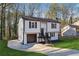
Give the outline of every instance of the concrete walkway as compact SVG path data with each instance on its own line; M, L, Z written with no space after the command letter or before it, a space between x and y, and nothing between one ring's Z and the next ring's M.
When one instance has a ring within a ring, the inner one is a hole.
M11 40L9 41L8 42L8 47L14 49L23 51L27 51L38 52L46 54L49 56L79 56L79 50L65 49L58 48L52 47L42 44L38 44L32 43L25 45L20 44L20 42L16 40Z

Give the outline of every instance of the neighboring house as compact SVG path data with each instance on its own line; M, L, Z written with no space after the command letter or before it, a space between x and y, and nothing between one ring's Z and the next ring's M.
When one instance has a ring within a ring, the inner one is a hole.
M61 29L61 36L74 36L79 35L79 21L76 22L70 25L68 25Z
M23 17L19 20L18 27L18 37L19 41L24 43L25 44L29 43L40 42L41 41L39 37L41 32L44 32L44 36L46 32L48 35L49 37L50 35L50 39L51 41L54 40L58 40L58 35L60 31L60 22L59 22L55 20L43 18L39 18L27 16L25 16Z
M78 21L74 23L72 24L78 26L79 26L79 21Z
M65 26L62 30L61 28L61 36L76 36L76 28L70 25Z

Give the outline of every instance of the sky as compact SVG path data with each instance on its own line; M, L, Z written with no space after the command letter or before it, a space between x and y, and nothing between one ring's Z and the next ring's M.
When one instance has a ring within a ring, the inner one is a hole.
M46 13L46 11L48 11L49 8L51 3L40 3L40 7L42 11L42 17L45 17L45 13ZM66 7L71 7L74 8L74 13L77 13L74 15L79 16L79 13L78 12L76 12L76 9L79 9L79 3L66 3L64 4ZM23 7L21 3L21 8ZM61 4L61 3L58 3ZM27 10L27 7L26 7ZM27 4L27 3L26 3ZM27 6L27 5L26 5Z
M79 16L79 13L75 11L78 10L79 12L79 3L66 3L64 4L68 7L72 7L74 9L75 17L78 16ZM44 12L48 10L50 6L49 2L48 4L42 4L41 7ZM59 4L61 4L60 2Z
M79 12L79 3L66 3L64 4L68 7L72 7L74 9L75 17L79 16L79 13L75 11L78 10ZM49 9L50 5L50 3L42 3L41 6L43 12L45 12ZM59 4L61 4L60 2Z
M43 3L42 5L41 3L41 8L44 10L48 10L48 9L50 5L49 3Z
M49 8L50 4L48 3L40 3L40 7L39 7L41 11L42 17L45 17L44 14ZM28 8L28 4L26 3L25 3L26 7L26 15L28 12L27 13ZM24 2L23 4L18 4L21 6L20 9L21 10L22 9L23 11L22 7L24 6ZM38 4L37 3L37 5L38 5Z

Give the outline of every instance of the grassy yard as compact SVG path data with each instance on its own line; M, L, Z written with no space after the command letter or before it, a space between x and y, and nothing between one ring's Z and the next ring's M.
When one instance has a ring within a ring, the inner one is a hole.
M66 38L60 38L62 39L58 42L54 43L55 48L56 47L63 48L75 49L79 50L79 38L71 37L73 38L68 38L64 37Z
M2 40L1 42L0 40L0 56L46 56L44 54L32 52L28 52L20 51L8 48L7 45L7 41L6 40Z

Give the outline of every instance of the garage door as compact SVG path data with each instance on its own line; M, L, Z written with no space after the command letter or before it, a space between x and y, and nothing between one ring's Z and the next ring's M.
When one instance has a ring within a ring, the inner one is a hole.
M27 34L27 43L32 43L36 42L36 34Z

